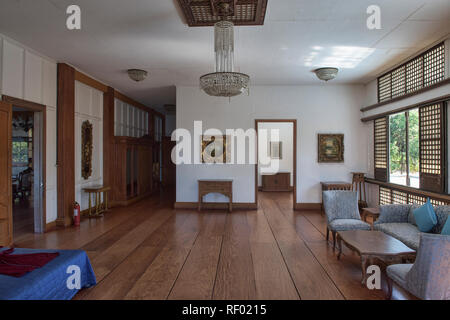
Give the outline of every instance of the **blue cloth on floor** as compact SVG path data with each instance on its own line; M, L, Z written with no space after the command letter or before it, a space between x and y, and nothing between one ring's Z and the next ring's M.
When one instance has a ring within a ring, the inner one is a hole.
M49 252L58 252L61 254L41 268L35 270L19 278L0 274L0 300L71 300L80 289L73 288L69 288L67 284L69 278L75 274L73 270L71 271L70 266L77 266L80 270L80 287L85 288L90 287L96 284L96 278L88 257L85 251L79 250L53 250L31 249L15 248L14 254L23 254ZM0 248L0 252L4 250L9 248ZM74 283L70 280L69 283Z

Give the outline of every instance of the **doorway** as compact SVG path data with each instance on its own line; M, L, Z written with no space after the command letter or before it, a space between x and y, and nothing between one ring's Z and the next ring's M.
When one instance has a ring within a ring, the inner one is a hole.
M3 101L9 102L12 106L11 129L11 157L10 161L11 165L12 215L12 224L13 240L18 241L28 235L35 233L41 233L45 232L45 174L45 106L30 102L5 96L3 96Z
M297 121L294 119L259 119L255 121L255 128L257 132L257 162L255 170L255 202L258 203L258 196L270 197L274 196L293 203L291 208L295 209L297 184L296 174L297 170Z

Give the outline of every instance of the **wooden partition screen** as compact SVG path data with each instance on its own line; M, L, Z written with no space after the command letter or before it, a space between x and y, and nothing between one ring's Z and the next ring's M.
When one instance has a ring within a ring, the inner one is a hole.
M412 190L402 190L398 188L385 186L379 186L379 205L398 204L416 204L421 205L425 203L428 197L430 201L434 206L443 205L449 205L450 201L449 197L444 195L443 196L437 195L425 195L419 190L416 191Z
M126 205L134 201L142 198L148 195L153 191L152 186L152 176L151 172L152 162L152 140L147 138L116 137L113 145L114 155L114 169L112 194L113 204Z
M393 70L386 73L378 78L378 102L382 102L387 101L416 92L420 90L431 86L444 80L445 78L445 44L441 43L401 65Z
M374 155L375 175L375 179L382 181L387 182L388 174L388 118L387 116L374 120Z
M445 169L445 139L445 128L444 107L443 103L439 103L419 108L419 145L420 155L419 162L420 188L424 190L442 193L445 191Z

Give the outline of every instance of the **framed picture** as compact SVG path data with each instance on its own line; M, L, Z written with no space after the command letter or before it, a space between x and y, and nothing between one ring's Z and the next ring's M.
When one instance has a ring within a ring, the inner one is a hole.
M344 162L344 134L318 134L318 163L337 163Z
M282 142L278 141L272 141L270 142L269 143L269 155L271 159L282 159Z
M93 139L93 125L87 120L82 123L82 148L81 153L82 151L81 160L82 160L81 167L81 172L82 176L86 181L92 174L92 161Z
M222 136L202 136L201 147L201 157L202 163L225 163L229 162L230 154L231 154L230 150L230 146L228 142L229 139L230 138L224 135Z

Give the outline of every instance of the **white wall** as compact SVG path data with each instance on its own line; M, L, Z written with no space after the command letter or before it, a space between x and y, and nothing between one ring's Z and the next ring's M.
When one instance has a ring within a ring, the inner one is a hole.
M176 129L176 115L174 114L166 114L165 117L165 136L171 136L173 131Z
M231 99L217 98L208 96L196 87L177 87L177 128L185 128L193 132L193 121L203 120L203 130L210 128L225 129L240 128L245 129L254 128L254 119L297 119L298 126L297 131L297 201L307 203L321 203L321 181L345 180L351 181L351 171L368 171L368 152L366 135L368 131L368 125L364 125L360 120L360 108L364 104L365 94L364 86L356 85L332 85L323 83L315 86L256 86L251 88L250 96L243 95ZM226 164L206 165L177 165L177 202L197 202L197 180L203 178L234 178L234 202L254 202L254 192L255 174L254 165L230 165ZM327 164L318 164L317 159L317 133L344 133L345 163ZM225 201L226 199L219 195L208 195L205 201Z
M56 100L57 94L57 66L55 61L43 56L31 49L24 46L17 42L0 34L0 93L6 95L42 104L46 106L46 120L47 130L46 135L47 139L46 144L46 221L48 223L56 220L57 214L57 187L56 177L57 173L56 162L56 110L57 104Z
M103 92L102 92L75 80L75 199L80 204L81 210L88 209L88 194L81 189L94 185L98 185L103 183ZM93 125L93 142L92 165L92 174L87 180L82 177L81 172L81 143L82 131L81 133L82 123L87 120Z
M281 143L282 158L278 160L273 160L278 163L278 172L290 172L290 185L293 186L293 155L294 157L293 148L293 136L294 128L293 123L279 122L263 122L258 124L258 133L260 136L260 130L267 130L267 142L263 139L258 139L258 158L260 162L258 169L258 186L262 186L262 179L261 174L262 170L266 169L272 172L270 164L266 165L262 164L261 160L265 158L269 159L270 157L269 141L272 141L271 136L273 130L278 130L279 140Z

